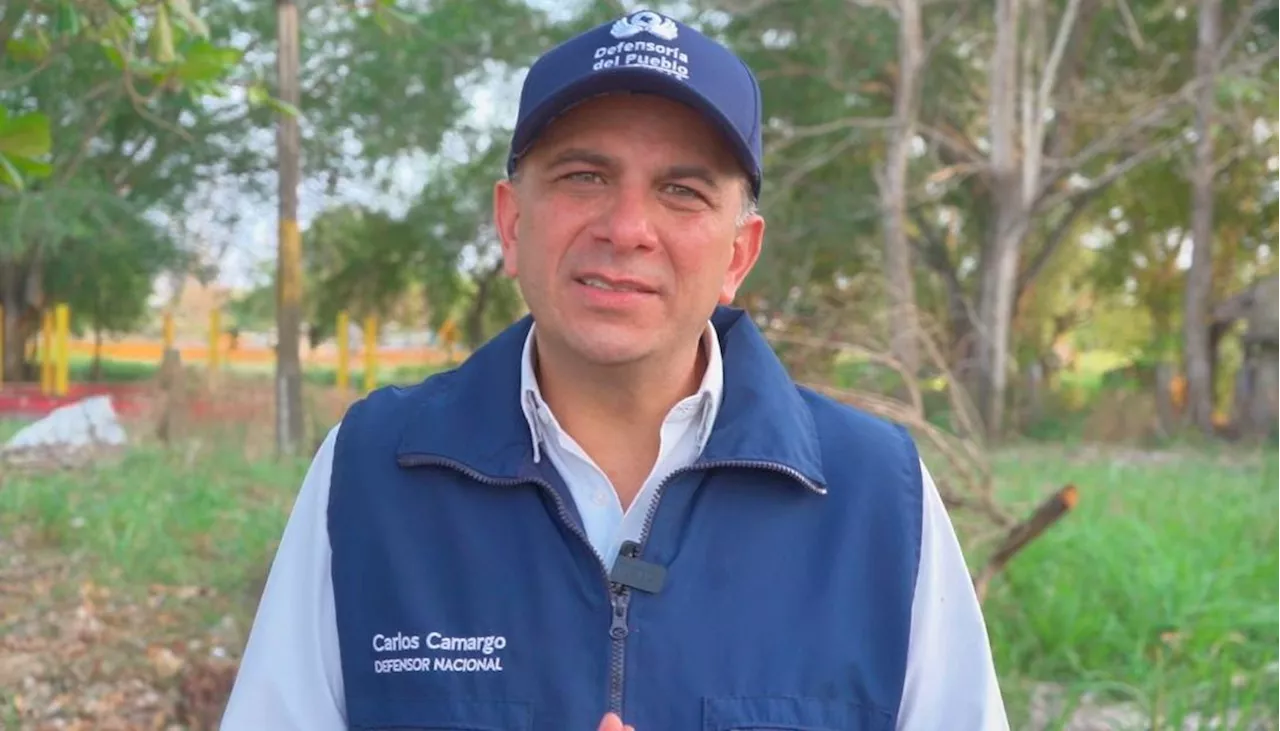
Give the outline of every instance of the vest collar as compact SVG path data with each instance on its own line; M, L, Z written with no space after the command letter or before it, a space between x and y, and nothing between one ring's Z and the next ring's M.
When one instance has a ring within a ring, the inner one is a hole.
M527 315L475 351L458 369L433 377L435 384L418 386L416 413L402 430L397 456L404 463L427 458L446 461L495 480L516 480L527 474L533 455L533 445L521 403L521 357L533 320ZM780 470L811 489L824 490L819 443L811 411L763 335L742 309L720 306L710 318L718 336L723 366L723 397L705 449L695 465L717 465Z

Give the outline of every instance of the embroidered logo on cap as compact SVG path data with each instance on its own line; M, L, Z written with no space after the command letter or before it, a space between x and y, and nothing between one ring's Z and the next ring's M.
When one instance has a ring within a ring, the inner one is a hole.
M594 50L592 70L596 71L625 67L638 67L667 74L683 81L688 81L690 76L689 59L686 53L672 42L678 36L678 28L675 21L651 11L639 11L616 21L611 28L611 35L620 41L611 45L598 47ZM634 38L643 32L661 39L657 41Z
M652 11L644 10L618 20L612 25L611 32L614 38L625 39L630 38L644 32L665 40L674 40L678 34L678 28L674 20L660 15Z

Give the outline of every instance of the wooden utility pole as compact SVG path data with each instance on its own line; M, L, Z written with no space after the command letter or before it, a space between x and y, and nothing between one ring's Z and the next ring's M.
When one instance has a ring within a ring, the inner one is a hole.
M298 223L298 190L300 175L300 140L298 119L293 113L282 111L278 119L277 142L278 147L279 221L277 276L276 440L278 454L283 457L295 454L302 439L303 420L301 390L301 367L299 350L301 311L301 241ZM299 109L299 32L296 0L277 0L278 42L277 66L279 99L293 110Z

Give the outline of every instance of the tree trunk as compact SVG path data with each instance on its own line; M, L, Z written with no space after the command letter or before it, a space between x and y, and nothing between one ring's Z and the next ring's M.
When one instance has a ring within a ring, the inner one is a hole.
M923 48L921 15L918 0L898 0L899 16L899 59L898 80L895 96L895 121L886 156L885 170L880 185L885 254L885 270L887 289L891 311L889 317L891 353L901 364L905 372L914 376L919 370L918 331L914 285L909 244L906 235L907 183L911 143L915 135L920 70L923 60Z
M1192 226L1193 248L1191 265L1187 273L1184 301L1184 368L1186 373L1188 412L1192 423L1204 434L1212 434L1213 388L1210 358L1209 306L1212 278L1213 192L1214 151L1212 133L1220 0L1201 0L1199 19L1196 71L1199 84L1196 91L1196 140L1194 169L1192 173Z
M996 38L990 69L991 203L994 208L983 257L978 307L975 401L987 434L995 438L1002 431L1007 378L1007 366L1014 291L1016 284L1019 249L1027 228L1023 189L1017 157L1016 121L1018 66L1018 37L1020 26L1020 0L997 0L995 10Z
M1162 361L1156 364L1155 372L1156 392L1155 396L1157 416L1157 427L1162 438L1168 438L1177 433L1177 421L1176 408L1173 402L1172 387L1174 376L1174 367L1172 363Z
M20 381L25 378L24 369L26 340L22 320L24 305L21 293L19 272L17 264L11 260L0 261L0 299L3 305L3 372L5 381Z
M976 402L989 437L996 438L1002 433L1008 378L1009 350L1019 251L1026 229L1025 215L1016 202L1016 193L1010 190L1010 197L998 203L997 220L992 233L981 279L978 312L979 327L976 366L978 382Z
M296 454L303 439L303 422L301 388L302 377L299 348L301 321L301 240L297 222L300 169L300 145L298 120L293 114L281 112L277 131L278 159L279 233L277 272L277 363L276 373L277 452L281 457ZM277 66L279 98L296 109L299 103L299 39L297 6L293 0L277 0L278 44Z
M473 350L477 348L482 344L484 336L484 316L489 304L492 287L498 275L502 270L502 265L500 261L497 265L480 275L477 281L477 289L465 318L465 337L469 348Z

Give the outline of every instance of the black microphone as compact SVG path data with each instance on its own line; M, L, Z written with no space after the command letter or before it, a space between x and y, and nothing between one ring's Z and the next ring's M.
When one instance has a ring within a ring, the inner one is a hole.
M651 594L656 594L660 592L665 582L666 568L658 564L644 561L638 558L640 546L637 542L627 541L622 544L610 575L612 582Z

